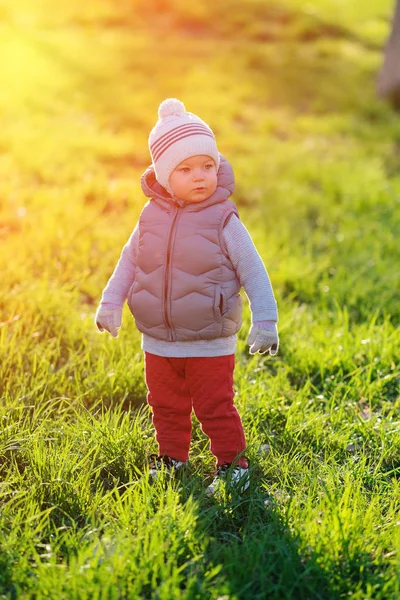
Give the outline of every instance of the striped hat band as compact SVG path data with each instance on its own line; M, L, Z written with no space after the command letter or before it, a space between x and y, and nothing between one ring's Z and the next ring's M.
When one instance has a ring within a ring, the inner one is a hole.
M157 161L171 145L187 137L198 135L204 135L215 139L215 137L210 129L200 123L187 124L179 126L169 131L159 138L149 147L153 158L153 162Z

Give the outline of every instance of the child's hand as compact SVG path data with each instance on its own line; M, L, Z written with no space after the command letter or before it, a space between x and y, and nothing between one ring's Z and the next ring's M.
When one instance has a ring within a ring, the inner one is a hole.
M276 323L272 321L257 321L252 324L248 338L248 343L250 347L249 353L254 354L258 352L262 354L269 351L272 356L277 355L279 344L279 338Z
M100 332L107 331L114 337L118 337L118 330L121 326L122 322L122 308L118 306L114 305L104 304L100 304L98 308L96 313L95 320L96 325Z

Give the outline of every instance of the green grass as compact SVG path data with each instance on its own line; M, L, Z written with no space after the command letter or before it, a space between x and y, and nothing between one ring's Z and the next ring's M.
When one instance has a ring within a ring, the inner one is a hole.
M17 0L0 4L1 76L0 97L0 269L2 276L0 322L0 599L113 599L315 599L394 600L400 597L400 517L399 282L400 184L398 115L374 96L393 2L319 0L313 4L291 0L277 3L260 0L186 3L181 0L60 2ZM203 493L214 469L208 442L195 421L189 475L182 481L162 481L150 488L144 476L147 455L156 449L144 382L140 338L127 311L118 341L97 333L92 320L102 291L144 203L138 178L148 164L147 135L154 122L160 100L175 95L212 125L220 148L234 166L237 184L235 200L268 269L279 305L281 350L276 358L249 355L246 340L250 317L247 305L237 353L236 402L244 422L253 474L250 492L242 497L225 493L208 500Z

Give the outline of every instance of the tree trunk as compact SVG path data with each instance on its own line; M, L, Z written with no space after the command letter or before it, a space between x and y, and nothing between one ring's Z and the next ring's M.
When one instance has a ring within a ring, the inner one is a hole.
M392 30L388 40L384 54L384 59L382 67L378 77L377 89L378 95L391 101L396 107L400 108L400 0L396 0L396 6L392 24Z

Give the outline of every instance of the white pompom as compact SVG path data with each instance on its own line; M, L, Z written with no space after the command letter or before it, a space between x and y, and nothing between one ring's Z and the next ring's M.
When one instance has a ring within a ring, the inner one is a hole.
M173 98L168 98L161 103L158 110L158 115L160 119L165 118L172 115L177 116L183 116L186 112L185 106L182 102L177 99Z

